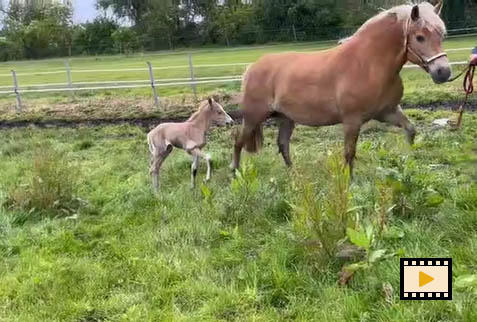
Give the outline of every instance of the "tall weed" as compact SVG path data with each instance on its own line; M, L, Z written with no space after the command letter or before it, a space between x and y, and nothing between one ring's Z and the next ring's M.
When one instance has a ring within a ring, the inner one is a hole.
M56 215L63 214L69 214L75 211L79 205L78 199L75 196L77 186L78 172L66 159L64 155L50 148L44 148L35 150L32 162L31 174L27 177L27 182L18 185L10 191L7 202L8 206L33 213L35 212L44 213L48 213Z
M339 241L346 237L346 227L352 226L354 221L352 214L351 203L351 193L349 189L350 179L349 169L343 165L341 156L334 154L326 162L324 177L326 178L325 185L321 194L317 192L317 187L312 183L298 175L294 182L297 191L296 198L290 203L295 215L293 218L293 225L297 233L305 239L309 241L318 241L324 253L329 256L333 255Z

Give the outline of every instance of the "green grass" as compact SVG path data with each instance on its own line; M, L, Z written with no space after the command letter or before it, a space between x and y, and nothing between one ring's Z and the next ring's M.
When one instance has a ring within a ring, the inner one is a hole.
M315 129L298 126L292 141L293 170L288 171L275 150L276 127L267 127L265 146L259 155L243 158L248 167L243 182L232 181L227 167L230 160L232 142L230 129L218 128L211 132L207 150L213 157L215 169L211 183L191 191L189 187L190 158L181 151L173 152L161 171L162 191L156 196L152 191L148 174L148 154L143 129L129 126L65 129L25 129L3 130L0 136L0 221L0 321L397 321L477 321L476 287L454 288L454 300L450 302L417 301L404 303L399 300L399 256L453 257L453 279L469 274L477 274L477 217L476 154L475 131L477 115L466 114L461 132L431 128L431 120L451 113L411 110L406 112L417 125L419 133L414 147L409 147L399 130L372 123L364 128L359 144L355 177L349 189L349 212L363 224L375 217L384 204L383 191L395 206L387 216L387 233L376 239L377 245L388 253L401 254L376 264L366 271L358 271L348 286L338 286L338 273L345 262L325 255L296 225L296 213L289 204L299 205L303 198L301 186L310 184L316 205L327 204L336 197L327 163L342 151L342 135L340 126ZM37 160L39 150L54 149L79 174L68 180L80 205L65 213L14 206L9 201L12 191L28 184L35 175L33 160ZM383 285L390 285L394 291L385 296ZM203 179L205 170L202 163L198 180Z
M175 66L184 66L180 68L156 70L155 75L156 80L175 78L190 78L187 52L183 51L127 56L74 57L68 60L73 71L73 82L114 81L149 80L148 71L79 73L74 71L87 70L97 70L147 68L146 62L151 61L154 67L161 68ZM214 48L192 51L194 65L246 63L254 62L264 54L291 51L302 51L306 52L325 49L336 45L331 42L284 44L228 49ZM417 69L407 69L402 71L405 87L404 102L410 104L438 102L444 100L455 100L461 97L461 81L438 86L433 83L429 76L424 71ZM26 74L64 70L64 59L49 59L45 60L0 63L0 86L11 86L12 82L10 70L15 69L19 75L18 78L20 86L50 83L66 83L66 73L52 74L22 75ZM134 98L144 99L151 106L153 102L150 88L143 89L129 89L76 92L76 98L80 102L102 99L110 101ZM62 93L31 93L22 95L26 106L26 110L36 114L44 107L69 102L71 94L64 92ZM226 76L241 75L246 66L205 67L199 67L195 69L195 77ZM202 95L219 90L229 92L236 92L240 90L240 82L232 83L198 85L198 92ZM468 37L449 38L444 44L445 49L468 48L475 46L475 37ZM182 95L189 95L193 92L189 86L159 87L158 92L161 97L166 97ZM5 113L13 113L15 104L15 97L11 94L2 94L0 98L0 112ZM450 61L464 61L468 59L470 50L449 52ZM460 70L464 66L455 66L455 71ZM38 118L38 115L32 115L31 118Z

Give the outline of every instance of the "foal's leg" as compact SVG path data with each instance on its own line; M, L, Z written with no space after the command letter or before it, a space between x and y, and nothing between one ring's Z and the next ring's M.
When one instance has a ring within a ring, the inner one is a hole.
M383 122L389 123L390 124L404 129L405 130L408 142L412 145L414 141L416 135L416 131L414 126L404 114L400 106L398 105L393 109L381 115L377 120Z
M159 174L160 168L162 165L164 161L172 151L173 147L171 145L167 145L167 147L163 148L164 149L158 148L158 149L153 156L152 154L150 172L152 176L152 180L153 186L156 192L159 191Z
M348 123L343 123L344 127L345 141L345 159L350 171L350 176L352 176L353 170L353 163L355 158L357 141L360 133L361 123L352 122Z
M198 161L199 157L205 160L207 164L207 168L206 181L209 181L211 177L211 163L210 159L211 159L209 155L204 153L197 148L187 151L193 156L194 160L193 164L192 166L194 171L194 163L196 163L195 168L195 175L193 170L192 178L191 183L193 189L195 185L195 179Z
M289 153L289 142L295 126L295 124L292 120L284 116L279 119L280 124L279 127L279 131L277 143L278 145L279 151L282 155L285 163L287 167L291 167L292 164Z
M197 174L197 170L199 162L199 156L197 155L193 155L193 161L191 167L191 187L194 188L195 186L195 179Z

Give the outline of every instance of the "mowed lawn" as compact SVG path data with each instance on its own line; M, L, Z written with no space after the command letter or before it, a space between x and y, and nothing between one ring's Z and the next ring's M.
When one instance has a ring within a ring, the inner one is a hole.
M327 49L337 45L333 42L295 43L233 48L209 48L198 50L137 54L129 56L113 56L79 57L30 61L0 63L0 86L7 90L12 86L11 70L14 69L18 74L18 80L21 87L25 87L30 85L66 83L67 79L65 68L65 60L69 61L72 71L73 82L107 82L149 80L149 75L146 62L150 61L156 69L154 73L157 81L167 83L181 81L190 77L188 53L192 54L193 63L195 67L195 78L212 77L238 76L242 74L248 63L252 63L265 54L292 51L308 52ZM437 86L433 84L429 76L420 69L407 69L401 72L406 85L405 99L410 103L416 103L424 100L430 102L446 99L455 99L456 93L461 87L460 81L454 83ZM465 36L456 38L450 38L445 41L444 46L449 52L449 58L451 62L467 61L470 50L477 42L476 36ZM141 89L123 89L77 92L77 97L105 96L111 97L132 96L151 97L151 91L148 87ZM219 83L198 85L198 91L202 94L212 92L218 89L237 92L240 88L240 82L225 82ZM40 98L55 102L60 98L69 98L69 93L40 93L22 94L27 101ZM192 93L191 87L186 85L167 87L159 87L158 91L160 96L167 96ZM2 102L9 102L14 106L14 94L1 94ZM456 71L461 70L464 66L455 66ZM126 69L139 69L144 69L137 71ZM421 96L423 88L426 94Z
M148 155L143 128L128 126L64 129L38 129L34 127L0 131L0 321L305 321L477 321L477 161L475 135L477 115L465 114L463 130L457 132L431 127L432 119L455 116L451 113L410 110L406 112L416 124L419 133L414 147L408 146L400 130L373 123L364 128L359 142L355 176L348 189L346 173L341 172L342 131L340 126L317 129L298 127L292 140L293 170L286 169L275 147L276 127L266 127L264 149L259 155L245 157L242 174L232 180L228 166L231 157L232 129L216 128L210 134L207 150L212 155L215 170L211 182L191 190L189 186L190 158L181 151L175 151L165 163L161 176L162 190L157 196L152 191L148 174ZM454 297L452 301L399 301L399 257L453 257ZM345 233L334 228L343 221L349 227L370 237L366 264L345 286L339 283L341 267L361 260L337 258L327 242L346 241ZM205 169L202 163L198 179L203 180Z

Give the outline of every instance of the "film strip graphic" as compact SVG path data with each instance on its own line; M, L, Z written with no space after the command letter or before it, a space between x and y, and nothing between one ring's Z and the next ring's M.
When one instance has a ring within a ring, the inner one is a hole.
M400 258L400 300L452 300L452 258Z

